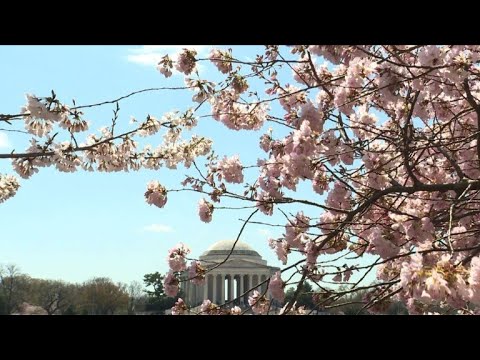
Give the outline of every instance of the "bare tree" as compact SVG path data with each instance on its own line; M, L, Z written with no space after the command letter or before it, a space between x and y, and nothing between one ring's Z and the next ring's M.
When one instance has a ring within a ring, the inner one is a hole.
M28 284L29 277L21 273L19 267L13 264L0 265L0 292L4 299L4 307L3 312L10 315L25 299L29 282Z
M30 294L31 302L40 306L47 311L48 315L61 314L72 304L74 292L73 286L62 281L54 280L32 279L32 282Z
M129 315L134 315L137 310L137 307L144 297L143 285L138 281L133 281L127 286L127 290L129 298L128 306L127 310Z

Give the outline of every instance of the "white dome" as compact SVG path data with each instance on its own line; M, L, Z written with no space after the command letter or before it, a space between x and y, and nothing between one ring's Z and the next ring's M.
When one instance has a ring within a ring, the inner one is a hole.
M233 247L235 243L235 240L222 240L213 244L208 248L207 252L210 251L230 251ZM244 242L240 241L238 241L235 246L234 251L238 250L255 251L251 246Z

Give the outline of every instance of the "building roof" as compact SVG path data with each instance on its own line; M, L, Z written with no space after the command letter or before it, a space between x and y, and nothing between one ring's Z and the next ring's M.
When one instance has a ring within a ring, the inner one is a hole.
M232 255L251 256L261 258L258 252L253 249L250 245L242 241L230 240L221 240L211 245L207 250L207 251L202 254L202 257L207 256L218 255L224 256L229 254L233 247Z
M235 240L221 240L211 245L207 250L207 251L214 250L226 250L230 251L233 248L234 244L235 244L235 248L234 251L237 250L247 250L254 251L254 249L248 244L239 240L236 244L235 243Z

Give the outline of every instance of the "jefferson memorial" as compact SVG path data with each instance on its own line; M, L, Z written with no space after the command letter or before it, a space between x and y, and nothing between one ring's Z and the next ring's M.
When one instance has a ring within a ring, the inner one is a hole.
M214 303L220 305L227 301L237 298L275 273L280 268L268 266L266 261L251 246L239 240L231 252L236 240L222 240L211 245L199 258L203 267L209 269L223 262L228 257L227 261L206 274L206 280L204 285L195 285L190 282L183 283L184 301L191 306L196 306L202 303L204 299L209 299ZM248 298L249 294L246 294L235 302L238 305L248 305ZM266 287L266 283L256 289L262 293L265 291Z

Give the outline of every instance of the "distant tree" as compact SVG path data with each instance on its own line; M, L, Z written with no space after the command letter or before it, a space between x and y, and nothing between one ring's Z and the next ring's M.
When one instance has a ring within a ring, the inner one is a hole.
M388 315L409 315L408 310L405 305L401 302L400 301L396 301L391 304L386 313Z
M313 289L311 284L307 281L305 281L297 297L296 302L297 307L303 306L308 309L312 309L314 307L313 296ZM285 296L285 303L288 303L294 296L296 289L291 287L286 291Z
M339 297L334 300L326 302L326 305L324 311L331 314L356 315L369 315L368 311L364 308L367 302L364 299L369 290L360 290L353 292L349 292L348 287L344 286L339 286L336 292L339 293L345 292L347 293Z
M0 293L0 315L4 315L8 314L6 310L6 302L4 294L1 291Z
M174 306L177 299L183 296L181 289L176 297L168 297L165 293L163 283L165 277L158 272L157 272L144 275L144 283L147 288L146 292L148 296L147 304L145 309L148 311L155 311L163 314L166 309L170 309Z
M84 309L86 305L84 301L84 287L83 289L84 284L72 283L67 284L69 297L68 295L69 300L64 309L62 309L62 315L81 315L83 310L86 310L86 315L88 315L88 309Z
M127 310L128 314L133 314L137 311L139 306L143 301L145 297L144 298L144 293L143 286L140 282L136 281L132 281L127 287L128 297L129 295L128 305Z
M81 289L82 299L83 304L82 305L83 309L87 311L87 314L94 315L111 315L121 313L126 313L128 304L129 298L125 285L120 283L115 284L111 279L103 277L96 277L84 283Z
M73 304L70 304L67 308L63 313L63 315L78 315L78 314L77 310Z
M7 265L0 265L0 292L2 295L3 308L2 313L7 314L11 314L18 306L24 302L27 296L29 281L29 277L21 273L19 267L13 264Z
M399 301L391 301L387 303L383 303L381 302L367 309L367 305L371 300L371 288L375 287L376 283L375 282L369 285L353 291L347 286L340 286L336 289L323 289L323 291L316 294L317 303L317 307L323 311L332 314L355 315L369 315L373 314L400 315L408 315L408 311L405 305Z
M160 298L164 296L165 296L164 288L163 284L164 276L163 276L158 272L154 272L156 273L152 273L146 274L144 276L144 280L143 280L147 288L148 289L144 291L148 294L147 295L153 298ZM150 286L154 290L149 290Z
M31 303L40 306L47 311L48 315L61 314L72 305L74 294L74 285L68 284L62 281L55 280L31 279L31 283L29 293L29 299Z

